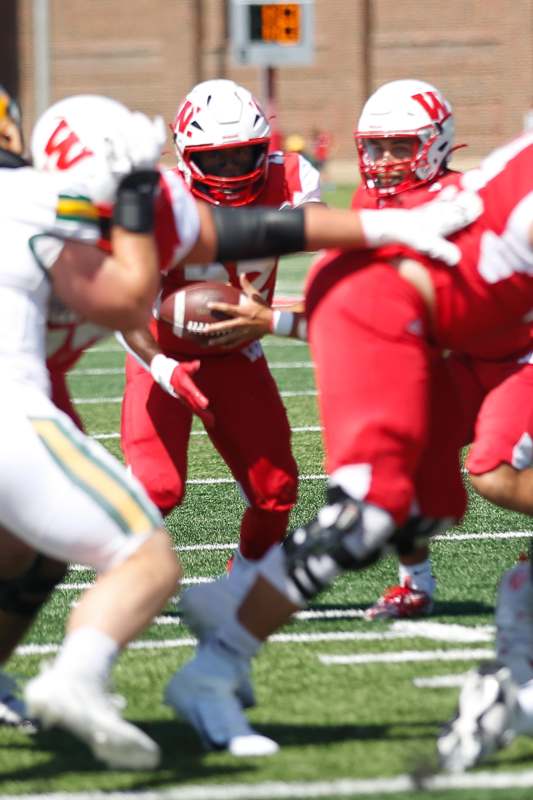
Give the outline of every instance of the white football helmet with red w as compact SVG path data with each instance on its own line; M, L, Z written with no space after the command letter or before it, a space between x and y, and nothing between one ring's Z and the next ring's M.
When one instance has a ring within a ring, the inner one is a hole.
M454 120L451 106L443 94L431 84L417 80L398 80L383 85L369 98L364 106L354 133L359 159L360 172L368 190L380 196L394 195L433 180L446 168L447 161L453 148L454 136ZM391 148L389 158L385 157L385 140L398 140L396 155Z
M223 79L204 81L195 86L183 100L170 127L173 132L179 169L194 195L210 203L237 206L248 204L254 201L265 184L268 167L268 151L271 135L270 125L258 102L248 90L232 81Z
M140 112L132 112L125 106L111 98L95 95L78 95L61 100L50 107L38 120L33 130L31 142L31 150L34 165L38 170L64 172L86 184L94 202L111 202L120 179L134 169L153 169L159 160L165 139L163 118L150 119Z

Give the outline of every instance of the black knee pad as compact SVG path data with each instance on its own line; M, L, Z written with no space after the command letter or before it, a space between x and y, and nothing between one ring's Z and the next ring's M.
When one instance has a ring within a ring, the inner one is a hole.
M40 555L38 555L27 572L17 578L9 580L0 580L0 609L6 612L29 617L33 616L47 600L54 587L61 581L67 570L67 565Z
M440 518L433 518L421 516L414 516L407 521L404 525L396 529L396 530L391 538L391 542L399 556L406 556L410 555L419 547L427 543L428 539L436 535L445 529L451 524L452 520Z
M362 504L347 496L340 488L328 492L328 502L327 513L331 512L331 518L324 523L324 513L306 525L289 533L282 545L285 553L287 573L303 598L309 600L328 587L337 575L348 570L359 570L369 566L379 559L382 551L381 547L353 548L354 543L363 538L362 515Z

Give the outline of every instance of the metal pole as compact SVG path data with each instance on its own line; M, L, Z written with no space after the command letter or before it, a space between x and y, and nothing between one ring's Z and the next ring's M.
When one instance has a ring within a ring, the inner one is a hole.
M282 136L277 118L277 69L271 66L266 66L261 68L262 100L265 112L271 126L271 150L277 150L282 149Z
M50 17L49 0L33 0L33 33L34 55L34 112L36 117L43 113L50 104Z

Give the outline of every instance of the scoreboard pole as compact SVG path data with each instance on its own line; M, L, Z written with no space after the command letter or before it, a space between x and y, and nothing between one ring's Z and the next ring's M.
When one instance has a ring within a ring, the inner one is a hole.
M283 147L283 138L279 127L279 123L277 113L277 68L270 66L261 67L261 82L262 88L261 95L265 110L266 115L271 127L271 143L270 147L271 151L281 150Z
M270 0L266 3L259 0L230 0L230 43L232 56L235 63L241 65L255 65L260 68L261 88L261 99L272 129L271 150L282 149L282 139L277 116L277 81L279 68L294 65L310 65L314 63L314 0L295 0L291 3L280 0Z

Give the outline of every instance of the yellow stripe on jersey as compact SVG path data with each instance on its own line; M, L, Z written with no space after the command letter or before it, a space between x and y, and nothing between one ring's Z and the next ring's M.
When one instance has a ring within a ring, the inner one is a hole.
M61 219L83 221L97 223L99 218L98 210L89 198L83 197L59 196L57 204L56 213L57 217Z
M125 533L142 534L149 532L157 525L156 516L150 516L148 508L144 508L141 501L123 481L112 473L106 465L96 459L95 455L69 435L55 419L31 419L32 424L40 438L60 468L85 492L93 497L98 503Z

